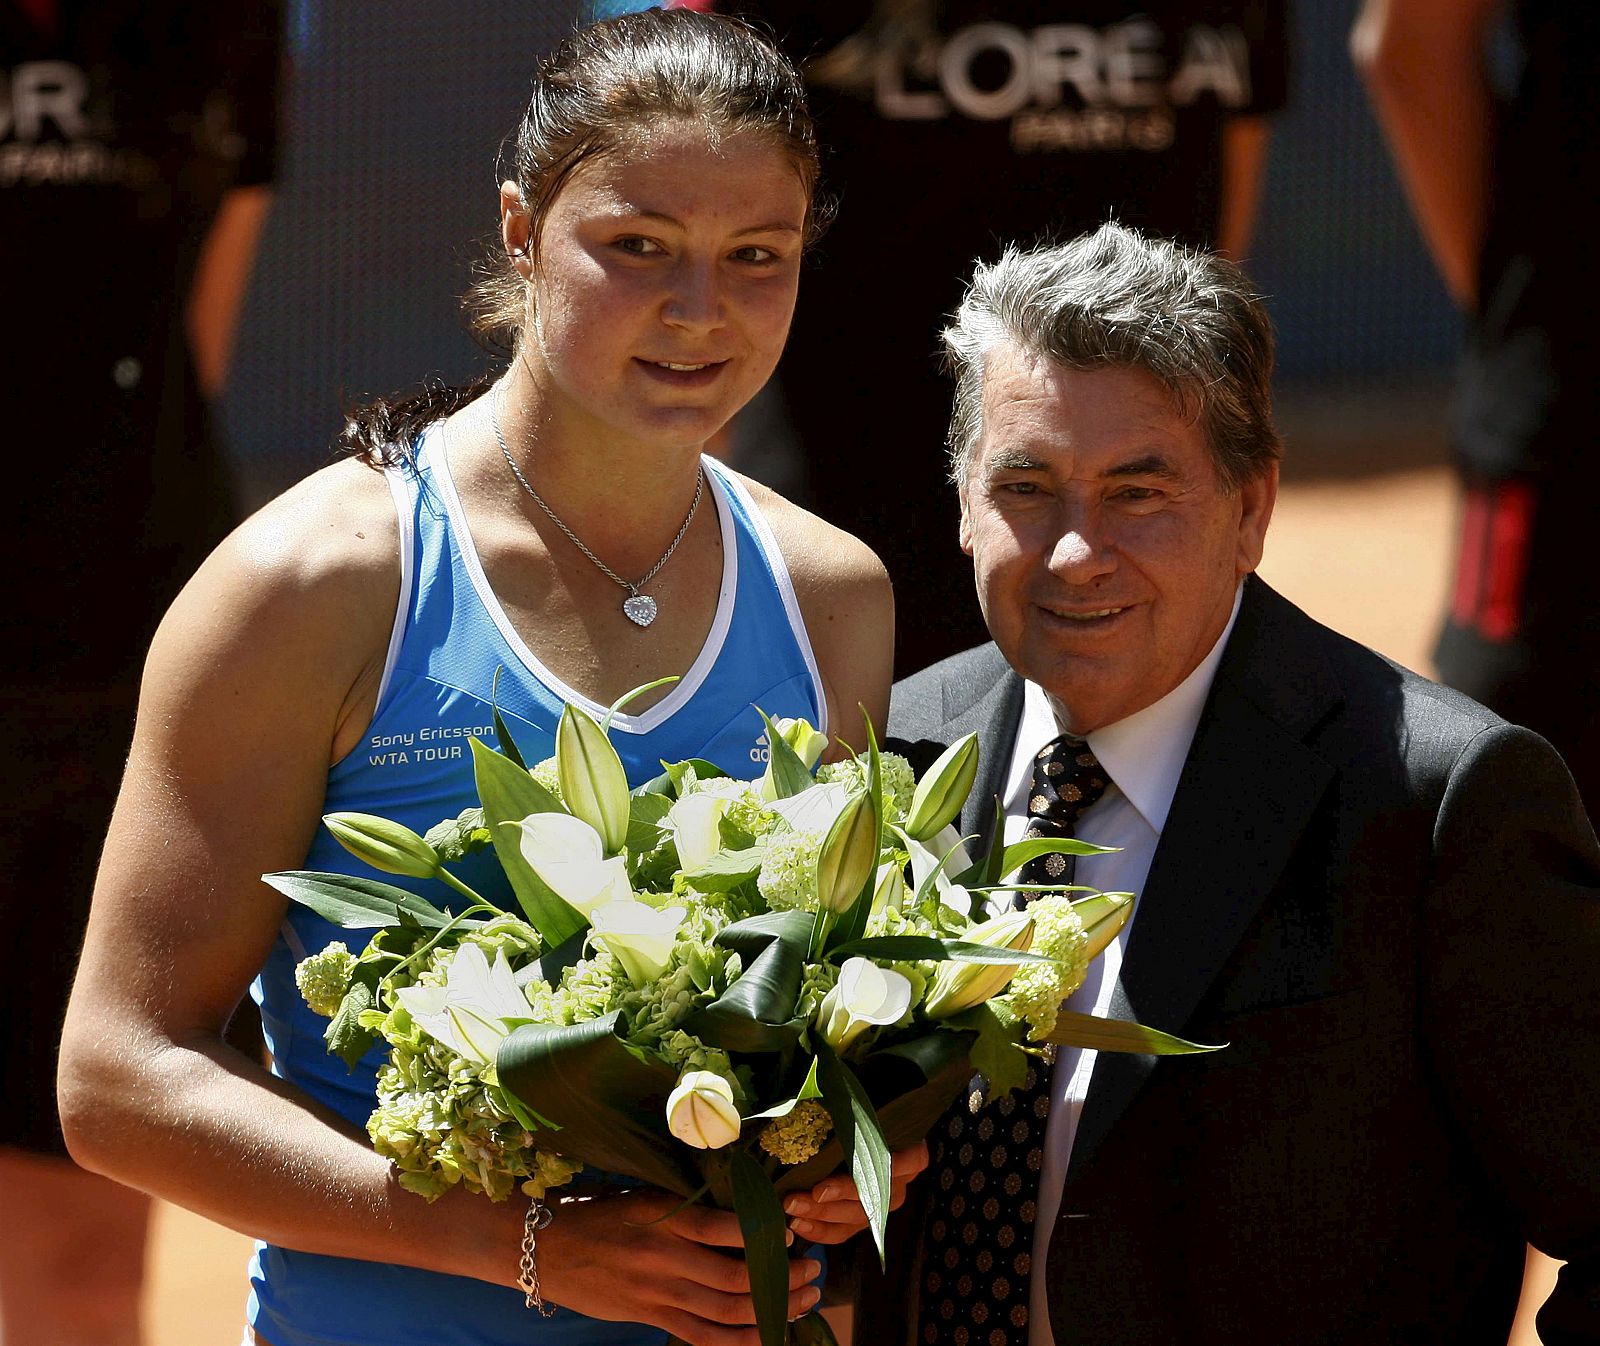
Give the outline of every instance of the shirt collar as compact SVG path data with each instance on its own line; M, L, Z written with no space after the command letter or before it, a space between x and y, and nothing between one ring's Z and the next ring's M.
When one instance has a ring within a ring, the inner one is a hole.
M1192 741L1224 650L1238 616L1243 590L1238 588L1228 622L1209 652L1185 680L1152 705L1087 735L1087 743L1114 783L1158 836L1163 830ZM1030 681L1025 683L1023 723L1056 723L1043 688Z

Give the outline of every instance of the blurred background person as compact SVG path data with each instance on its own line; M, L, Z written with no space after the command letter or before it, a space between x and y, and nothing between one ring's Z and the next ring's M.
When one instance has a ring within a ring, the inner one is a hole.
M1367 0L1351 40L1423 236L1451 295L1468 320L1468 338L1450 416L1450 442L1464 489L1454 583L1435 659L1440 676L1511 720L1538 730L1561 750L1592 810L1600 799L1600 717L1593 709L1593 672L1600 659L1600 602L1591 579L1592 486L1598 478L1589 394L1595 348L1593 322L1600 282L1574 255L1600 224L1600 104L1600 8L1554 0ZM1500 37L1510 39L1513 72L1502 96L1491 79Z
M7 435L12 448L11 520L0 546L9 585L3 621L0 845L6 858L0 893L12 964L0 987L0 1078L8 1108L0 1139L0 1206L10 1218L0 1244L0 1335L8 1346L136 1343L149 1199L78 1169L65 1157L55 1105L56 1044L98 857L131 735L139 668L157 620L188 575L233 522L230 493L209 405L226 380L233 337L274 171L279 12L270 0L220 6L173 0L8 0L0 5L0 237L5 240Z
M1158 234L1242 256L1256 215L1267 144L1267 117L1285 103L1287 49L1285 0L1055 0L898 0L822 5L796 0L726 0L718 6L767 23L805 69L825 151L825 183L838 197L838 214L819 247L765 421L735 431L734 461L790 425L804 477L802 494L822 516L868 541L889 568L898 604L896 671L901 675L986 639L968 561L956 548L956 500L939 473L949 393L936 356L937 335L975 258L993 259L1003 243L1075 236L1111 218Z

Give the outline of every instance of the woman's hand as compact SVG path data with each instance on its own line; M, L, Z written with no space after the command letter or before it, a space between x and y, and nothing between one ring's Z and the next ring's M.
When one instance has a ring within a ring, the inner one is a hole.
M538 1235L537 1256L542 1293L547 1300L598 1319L646 1323L664 1329L693 1346L760 1346L748 1274L742 1255L743 1241L736 1215L699 1206L683 1207L678 1197L654 1190L559 1205L551 1224ZM808 1259L791 1259L788 1312L792 1319L815 1307L821 1292L811 1284L822 1272L818 1262Z
M839 1244L867 1227L868 1221L853 1179L847 1174L838 1174L817 1185L808 1193L792 1193L784 1199L784 1210L790 1217L789 1226L794 1235L809 1242L823 1244ZM891 1210L898 1209L904 1202L908 1184L928 1166L929 1155L926 1143L921 1141L915 1146L894 1152L891 1157Z

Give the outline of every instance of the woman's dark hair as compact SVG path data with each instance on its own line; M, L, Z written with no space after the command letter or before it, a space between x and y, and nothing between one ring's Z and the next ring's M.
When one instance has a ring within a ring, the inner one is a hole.
M820 232L825 213L817 204L818 152L801 75L770 41L740 20L684 9L650 9L579 29L555 48L537 67L530 100L510 147L506 176L519 187L530 217L529 251L537 266L541 228L551 206L577 167L635 143L663 124L697 122L710 143L738 134L764 135L790 156L808 195L807 240ZM344 451L380 462L409 455L416 438L429 423L462 407L484 391L488 377L459 388L435 386L393 402L379 401L350 413L339 442ZM525 285L510 260L494 247L465 303L475 332L486 344L512 350L520 338L525 304Z

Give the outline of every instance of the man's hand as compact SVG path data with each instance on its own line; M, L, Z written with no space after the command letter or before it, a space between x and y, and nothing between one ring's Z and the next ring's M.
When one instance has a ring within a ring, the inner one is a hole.
M538 1236L538 1268L545 1299L602 1320L646 1323L664 1329L693 1346L760 1346L739 1224L736 1215L699 1206L683 1207L679 1198L652 1190L561 1205L549 1227ZM810 1284L822 1272L818 1261L791 1258L788 1315L797 1317L816 1305L820 1292Z
M784 1199L784 1211L790 1216L789 1227L796 1236L809 1242L823 1244L839 1244L868 1227L868 1221L853 1179L844 1173L826 1179L808 1193L792 1193ZM908 1184L928 1166L929 1156L926 1142L919 1142L916 1146L895 1152L891 1157L891 1211L904 1203Z

